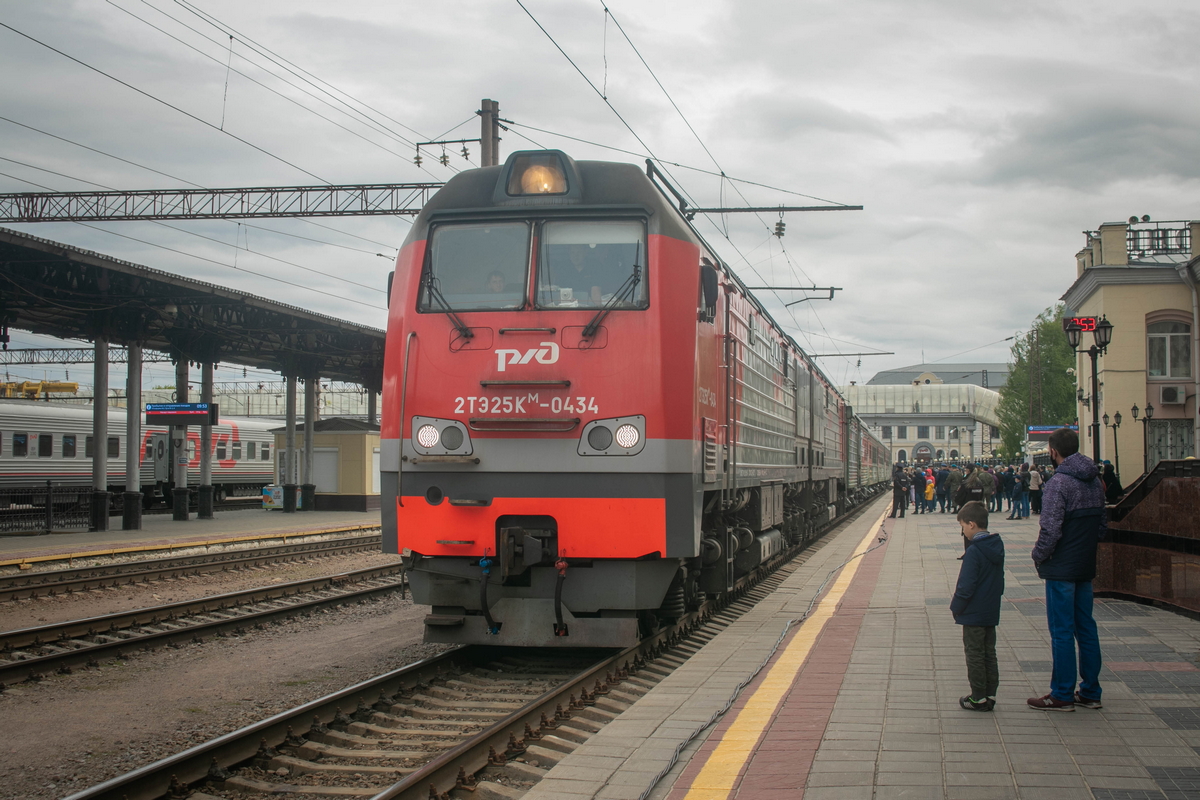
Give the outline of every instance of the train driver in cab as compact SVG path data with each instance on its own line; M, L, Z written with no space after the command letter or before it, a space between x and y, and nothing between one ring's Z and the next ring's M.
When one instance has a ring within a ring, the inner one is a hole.
M590 258L589 246L582 244L573 244L568 246L568 255L569 267L566 274L565 279L574 291L586 297L593 304L600 304L601 298L600 276L592 263L594 259Z

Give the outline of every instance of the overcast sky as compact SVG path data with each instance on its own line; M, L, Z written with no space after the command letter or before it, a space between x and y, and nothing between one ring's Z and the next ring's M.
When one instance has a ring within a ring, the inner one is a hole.
M669 167L689 195L703 206L809 204L815 201L760 186L727 183L703 170L838 202L864 205L866 210L788 215L784 240L769 235L776 215L698 219L701 232L748 284L843 286L833 302L815 300L787 309L771 294L762 299L809 352L895 351L893 356L821 359L836 382L867 381L876 371L922 361L1006 361L1008 338L1059 297L1073 280L1083 230L1136 214L1164 220L1191 218L1200 181L1200 107L1195 101L1200 5L1174 0L1139 6L1122 2L908 0L904 2L610 1L611 18L598 0L525 0L525 5L643 140L639 142L514 0L464 0L458 3L183 0L0 1L0 22L63 53L0 27L0 191L254 186L444 180L454 173L427 156L422 171L411 163L417 137L474 138L480 98L494 98L515 126L502 142L502 154L543 144L579 157L641 162L641 158L531 130L526 125L697 168ZM51 224L13 226L30 233L382 328L385 324L383 289L392 259L410 227L404 219L375 217L235 222ZM307 85L251 52L252 41L316 76ZM671 96L664 94L613 22L618 21ZM339 101L314 90L317 78L346 93ZM46 343L14 331L13 347ZM46 133L119 157L149 169L97 154ZM42 371L12 371L13 379L42 377ZM453 169L471 166L452 151Z

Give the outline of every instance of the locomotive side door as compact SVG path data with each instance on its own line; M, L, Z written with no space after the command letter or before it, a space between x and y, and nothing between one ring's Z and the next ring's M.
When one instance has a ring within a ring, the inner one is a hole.
M149 438L149 452L148 459L153 463L153 480L156 484L169 482L170 478L170 450L167 432L161 433L152 433Z

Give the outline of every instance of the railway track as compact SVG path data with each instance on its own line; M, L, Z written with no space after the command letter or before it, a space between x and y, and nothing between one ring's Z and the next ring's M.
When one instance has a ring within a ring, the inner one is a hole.
M790 549L752 575L724 604L711 603L635 646L617 653L589 651L535 651L474 646L460 647L315 700L70 796L67 800L156 800L163 797L207 797L252 794L301 798L318 796L369 797L379 800L448 800L451 796L490 800L518 798L554 765L627 708L735 620L769 594L825 543L823 538ZM866 503L827 526L826 532L858 515L871 504Z
M381 538L376 534L236 550L224 550L191 555L36 572L29 571L0 576L0 602L53 596L91 590L117 587L233 569L243 569L265 564L311 559L380 549Z
M131 611L0 633L0 684L26 680L39 680L52 673L68 673L80 667L98 667L102 660L120 658L141 649L203 641L204 637L235 634L294 616L351 603L362 603L390 593L407 591L402 564L396 563L334 575L279 584Z

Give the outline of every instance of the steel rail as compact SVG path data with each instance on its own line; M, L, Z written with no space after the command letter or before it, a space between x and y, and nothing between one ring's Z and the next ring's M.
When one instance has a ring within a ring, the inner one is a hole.
M189 576L311 557L324 557L380 547L380 535L314 541L249 549L227 550L217 552L49 571L18 573L0 578L0 602L129 585L174 577Z
M68 672L75 666L97 666L101 657L119 657L140 647L173 643L180 640L193 641L202 636L237 630L278 617L369 598L375 595L407 590L403 566L398 563L344 573L107 615L0 633L0 660L0 682L19 680L38 680L50 671ZM26 658L11 658L14 652L53 647L57 651ZM378 580L390 582L352 591L342 591L347 585ZM261 610L247 610L248 606L281 599L287 604ZM330 591L336 592L301 601L299 595ZM92 637L103 641L83 641L83 637ZM214 614L235 614L213 618Z

